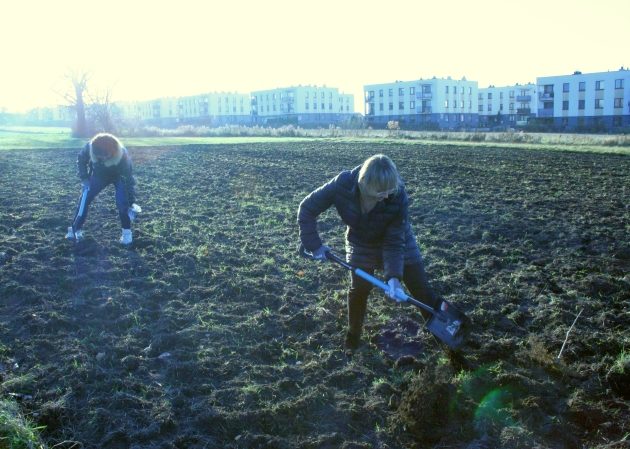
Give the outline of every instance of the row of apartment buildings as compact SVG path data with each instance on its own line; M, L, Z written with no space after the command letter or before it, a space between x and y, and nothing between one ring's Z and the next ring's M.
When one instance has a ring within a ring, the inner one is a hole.
M612 131L630 127L630 70L623 68L617 71L584 74L577 71L570 75L538 77L536 83L518 84L510 86L479 88L476 81L431 78L433 79L365 85L365 120L371 127L382 127L392 120L399 121L403 128L419 128L460 129L506 127L516 128L534 123L551 129L569 131L581 130Z
M630 70L623 67L617 71L538 77L536 83L516 84L510 86L479 88L477 82L464 79L435 78L364 85L364 114L355 113L353 95L342 93L336 88L321 86L297 86L259 91L250 94L234 93L211 93L185 97L159 99L135 102L119 102L114 104L114 112L120 118L163 127L191 124L214 126L230 124L273 126L287 124L312 127L358 123L376 128L386 127L388 122L397 121L403 129L446 129L515 128L535 125L559 131L609 131L624 130L630 127ZM32 119L44 121L71 119L70 111L60 108L46 108L33 111Z

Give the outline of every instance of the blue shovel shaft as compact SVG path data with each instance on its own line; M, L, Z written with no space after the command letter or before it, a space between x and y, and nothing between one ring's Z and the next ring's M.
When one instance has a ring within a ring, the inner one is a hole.
M373 285L381 289L387 294L390 290L388 285L381 280L373 276L365 271L350 264L336 255L329 251L326 254L326 258L331 261L335 262L359 276ZM396 291L396 299L389 298L396 301L408 302L432 314L436 311L431 307L421 302L406 294L401 290ZM304 256L308 257L312 255L301 245L300 248L300 253Z
M89 190L89 187L87 187L83 190L82 194L79 209L77 215L81 217L83 216L85 211L85 207Z
M359 276L385 292L389 292L389 287L386 283L379 279L362 270L362 269L353 267L352 270L357 276ZM398 301L409 302L418 307L424 310L433 314L435 312L433 308L417 300L406 294L401 290L396 291L396 299L393 299Z

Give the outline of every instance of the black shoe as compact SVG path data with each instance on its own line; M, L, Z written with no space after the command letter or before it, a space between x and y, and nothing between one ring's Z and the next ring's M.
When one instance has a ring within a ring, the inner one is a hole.
M345 338L344 345L345 349L350 350L356 350L358 348L360 340L360 336L352 333L348 331Z

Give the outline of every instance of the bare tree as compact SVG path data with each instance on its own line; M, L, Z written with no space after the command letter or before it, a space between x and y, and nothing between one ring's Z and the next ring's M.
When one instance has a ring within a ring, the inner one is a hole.
M58 92L66 102L76 112L75 121L72 131L73 137L88 137L96 132L104 131L107 132L115 132L112 96L110 88L106 89L104 93L94 93L92 89L88 89L88 83L90 79L90 74L86 71L74 69L65 74L64 83L67 87ZM67 85L69 80L71 87Z
M87 72L78 70L70 70L65 76L66 79L70 81L72 85L72 89L64 92L60 94L71 107L74 108L76 114L75 123L72 130L73 137L89 137L89 132L86 117L86 109L84 97L87 90L89 76Z
M111 89L108 88L103 94L87 95L89 101L88 112L88 116L93 128L97 131L101 131L115 133L116 131L114 123L112 108L113 108Z

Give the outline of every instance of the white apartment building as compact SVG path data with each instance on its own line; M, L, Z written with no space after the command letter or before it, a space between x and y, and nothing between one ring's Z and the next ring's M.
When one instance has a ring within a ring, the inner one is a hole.
M505 126L510 127L525 126L531 118L536 116L538 105L538 99L536 93L536 85L531 83L499 87L491 86L484 88L480 88L478 95L478 103L479 127Z
M571 75L550 76L537 78L537 86L539 102L538 107L538 117L559 130L596 131L611 130L630 127L630 70L622 67L619 71L600 72L584 74L578 71Z
M34 123L39 122L49 124L64 125L73 122L76 117L76 113L75 108L71 106L59 105L60 106L36 108L27 113L27 118L29 121Z
M151 121L153 118L153 100L149 101L133 101L115 102L114 107L123 119L141 121Z
M251 110L254 122L261 124L277 124L316 125L337 124L354 116L354 95L341 93L337 88L322 86L299 86L256 91L251 93Z
M182 97L165 97L147 101L133 102L119 102L115 104L121 112L123 118L142 121L152 124L164 126L186 123L212 125L219 125L228 123L249 124L250 120L250 102L249 95L245 94L219 92L221 93L211 93Z
M402 129L423 129L438 128L453 129L476 128L478 119L478 83L474 81L469 81L464 78L460 80L454 80L450 78L434 78L365 85L364 90L366 120L369 125L377 127L384 127L390 121L398 121Z

